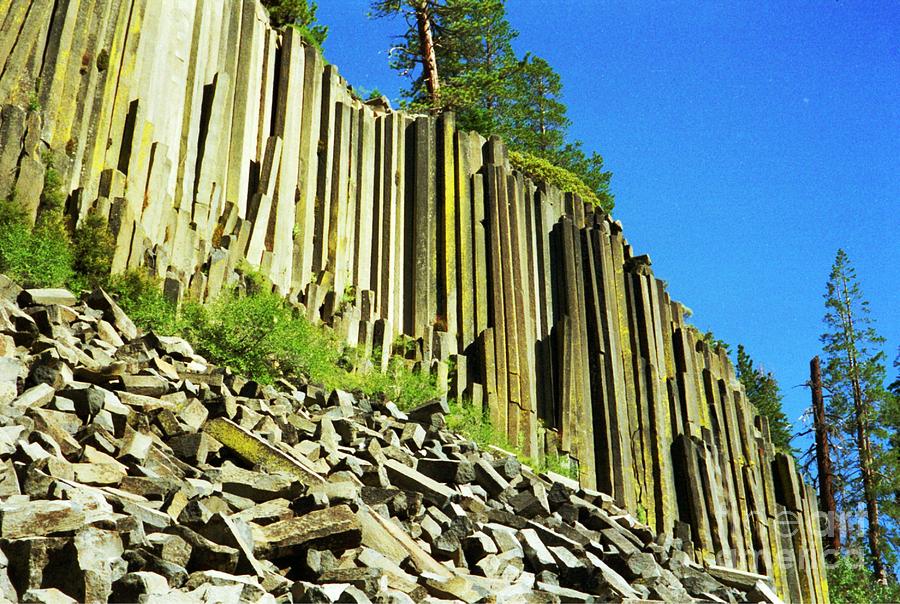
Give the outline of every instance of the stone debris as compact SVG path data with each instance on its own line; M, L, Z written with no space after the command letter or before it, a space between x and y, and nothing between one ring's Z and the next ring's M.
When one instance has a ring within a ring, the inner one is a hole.
M363 400L346 391L324 392L316 385L261 386L209 364L181 339L140 333L111 297L98 289L80 303L66 290L15 290L0 299L2 316L42 316L54 337L32 337L27 320L0 324L0 335L19 344L3 348L3 378L7 386L0 404L0 599L35 602L112 601L147 602L584 602L633 600L778 601L767 577L716 566L705 568L684 551L682 539L655 534L602 495L554 473L537 474L498 448L487 452L443 428L446 403L437 400L403 414L391 401Z

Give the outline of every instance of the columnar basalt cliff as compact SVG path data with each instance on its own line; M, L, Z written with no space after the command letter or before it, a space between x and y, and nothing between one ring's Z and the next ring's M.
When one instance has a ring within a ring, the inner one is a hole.
M827 601L815 493L802 480L790 457L773 450L765 420L754 413L724 351L711 349L684 320L685 310L652 273L648 256L635 255L623 237L621 224L574 197L511 169L502 141L456 130L452 116L414 116L359 101L338 73L292 30L274 31L257 0L0 0L0 197L14 196L36 217L44 171L49 159L65 178L68 214L77 221L93 210L107 217L116 242L113 271L144 265L164 279L169 296L215 297L243 261L258 269L314 319L332 325L348 342L387 354L399 334L415 337L422 365L448 384L451 395L484 405L492 421L530 456L556 451L574 460L582 485L605 492L656 529L692 541L695 559L771 576L779 593L789 601Z

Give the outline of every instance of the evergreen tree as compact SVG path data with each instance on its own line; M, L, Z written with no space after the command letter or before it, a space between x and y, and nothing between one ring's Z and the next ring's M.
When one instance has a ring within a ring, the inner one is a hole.
M262 4L267 8L273 27L281 27L292 26L298 29L305 40L320 50L327 36L327 27L316 23L316 17L317 5L307 0L262 0Z
M884 339L876 333L869 313L868 302L864 299L853 268L846 253L839 249L827 284L825 324L828 329L821 337L825 359L824 384L830 395L831 414L841 418L840 428L855 446L844 454L844 469L857 475L862 488L861 493L852 480L845 483L842 496L845 513L861 502L866 510L866 544L874 579L882 583L886 581L885 557L887 550L880 509L885 483L884 474L880 468L886 461L883 445L886 434L883 422L888 393L884 387L886 376L881 348Z
M391 51L391 67L410 78L411 86L402 92L404 105L412 111L455 111L459 127L487 135L500 133L510 96L510 78L518 66L511 44L517 35L506 19L505 0L375 0L371 6L373 18L400 14L406 18L407 28ZM430 47L422 41L423 14L427 14L427 24L432 40ZM439 97L433 94L431 82L439 80ZM436 65L434 75L429 67L432 62Z
M447 0L444 36L446 52L443 57L448 91L446 102L447 107L455 111L460 128L475 130L484 134L504 134L504 125L509 123L509 113L514 97L512 84L518 65L511 43L518 35L506 19L505 0Z
M516 57L511 44L518 35L506 18L505 0L372 0L370 16L375 18L400 15L406 19L406 27L391 50L390 66L411 80L411 86L402 92L402 106L413 111L428 112L455 111L460 129L476 131L485 136L497 134L505 138L512 148L544 159L575 174L599 199L600 206L608 210L613 207L613 197L609 191L611 173L603 169L603 158L597 153L585 154L580 141L565 143L565 132L569 124L565 107L561 101L561 82L559 76L545 60L527 55L520 61Z
M585 184L592 189L601 200L601 205L610 208L614 207L614 197L610 191L611 172L604 170L604 162L602 156L595 151L588 155L583 151L581 140L574 143L568 143L561 151L557 153L556 162L570 171L578 175Z
M566 116L566 107L560 100L562 87L561 78L544 59L528 54L518 63L518 68L512 80L512 98L504 127L505 133L510 145L520 150L549 159L563 148L566 131L571 122Z
M893 364L897 372L896 379L891 383L882 415L882 424L886 432L886 446L879 464L882 481L880 495L883 502L883 512L887 519L885 523L885 537L888 553L887 559L889 563L897 564L897 554L900 550L900 351Z
M759 414L768 419L769 427L773 444L779 449L786 452L794 453L790 443L792 436L792 430L791 425L782 409L782 397L777 381L771 372L766 372L763 368L755 366L753 361L747 353L743 345L739 345L737 351L737 365L736 370L738 379L743 385L748 398Z
M562 87L561 78L545 60L526 54L511 79L511 98L505 115L501 116L502 121L500 133L510 142L511 147L550 161L576 175L597 197L601 206L608 212L614 205L614 199L609 189L612 173L604 170L603 157L594 151L589 157L583 150L583 142L565 143L566 131L571 122L568 118L566 106L561 101Z

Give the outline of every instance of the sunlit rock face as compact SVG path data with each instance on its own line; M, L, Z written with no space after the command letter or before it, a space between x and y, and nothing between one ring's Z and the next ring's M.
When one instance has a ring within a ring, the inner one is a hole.
M503 142L456 130L452 115L417 117L359 101L338 73L292 30L274 31L256 0L218 2L126 0L21 1L0 5L0 199L12 195L34 218L49 161L62 176L73 223L94 212L106 218L116 242L112 271L144 266L163 279L170 299L209 299L221 292L244 262L256 268L315 322L324 322L383 366L399 340L410 360L435 373L451 397L482 406L495 426L530 457L559 456L578 478L568 501L552 501L552 483L494 468L494 460L436 439L443 421L409 417L417 424L380 443L405 452L367 464L336 459L357 450L346 423L370 421L338 416L305 437L279 423L280 409L263 425L225 412L197 393L232 387L219 378L182 385L158 368L112 376L66 359L49 390L23 391L19 364L0 365L0 402L7 407L75 414L55 433L10 419L11 424L51 435L59 447L13 434L4 453L8 477L37 462L16 447L37 443L58 462L40 462L47 482L31 481L33 500L68 501L83 491L154 532L176 535L191 552L187 560L167 561L132 528L101 526L122 538L128 574L117 565L78 567L104 590L116 580L143 594L162 588L154 573L176 585L261 597L263 593L338 598L337 592L267 583L275 569L256 559L258 531L225 526L248 497L206 510L221 517L216 539L179 519L183 512L205 527L211 519L191 501L226 497L216 481L199 478L209 460L290 475L307 489L300 467L328 480L334 471L372 488L397 488L410 495L403 504L369 500L373 514L360 517L357 497L341 496L363 528L336 519L342 535L393 534L393 528L371 529L387 515L405 522L388 552L365 545L394 563L394 590L467 599L486 583L449 581L444 560L466 575L521 580L565 600L565 590L619 585L618 597L653 595L663 599L718 583L750 593L759 573L787 601L826 601L815 497L788 458L774 452L765 422L747 401L726 355L702 341L651 269L650 257L633 253L619 223L579 199L511 169ZM363 592L384 581L346 570L387 564L358 544L311 559L300 563ZM34 292L0 314L4 336L27 348L40 341L42 320L25 311L37 304L73 308L58 292ZM96 299L89 302L108 324L96 329L110 348L131 351L137 334ZM320 496L287 490L286 502L306 496L304 510L269 508L261 527L333 507ZM156 450L181 461L154 464L184 473L175 492L148 483L158 473L141 470ZM108 391L122 391L116 413L96 406L97 395L73 394L89 375ZM74 562L80 554L69 541L41 541L17 559L42 559L58 544ZM603 530L634 532L637 525L649 527L629 554ZM85 427L106 419L106 436L68 442ZM107 493L123 481L142 485L141 500ZM258 577L249 583L207 574L249 569ZM731 568L735 574L709 570L691 586L695 563ZM80 468L85 442L107 457ZM46 512L64 522L82 511L48 507ZM513 528L512 541L487 528L491 523ZM144 404L149 425L128 422ZM305 467L310 438L323 447ZM0 350L10 359L22 352L0 339ZM341 552L353 550L353 563L341 563ZM184 362L185 352L159 354ZM186 477L213 485L189 487ZM52 408L62 397L74 408ZM51 588L37 580L26 589ZM111 559L119 546L104 544Z

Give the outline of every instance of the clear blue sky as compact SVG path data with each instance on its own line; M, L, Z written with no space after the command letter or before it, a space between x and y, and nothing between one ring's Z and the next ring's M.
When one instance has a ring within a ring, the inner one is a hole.
M889 378L900 341L900 2L832 0L800 2L628 2L508 0L509 21L521 33L514 46L519 54L529 51L548 60L561 75L574 137L601 153L613 175L617 217L636 253L650 253L656 276L668 281L671 294L694 310L693 323L733 345L743 343L752 357L776 374L785 396L785 410L795 422L809 403L808 390L796 386L806 382L810 357L819 353L825 283L837 248L845 248L854 264L880 334L887 338ZM393 99L407 83L388 68L387 49L404 24L396 20L368 20L365 0L319 0L318 19L330 27L325 53L352 85L377 88Z

